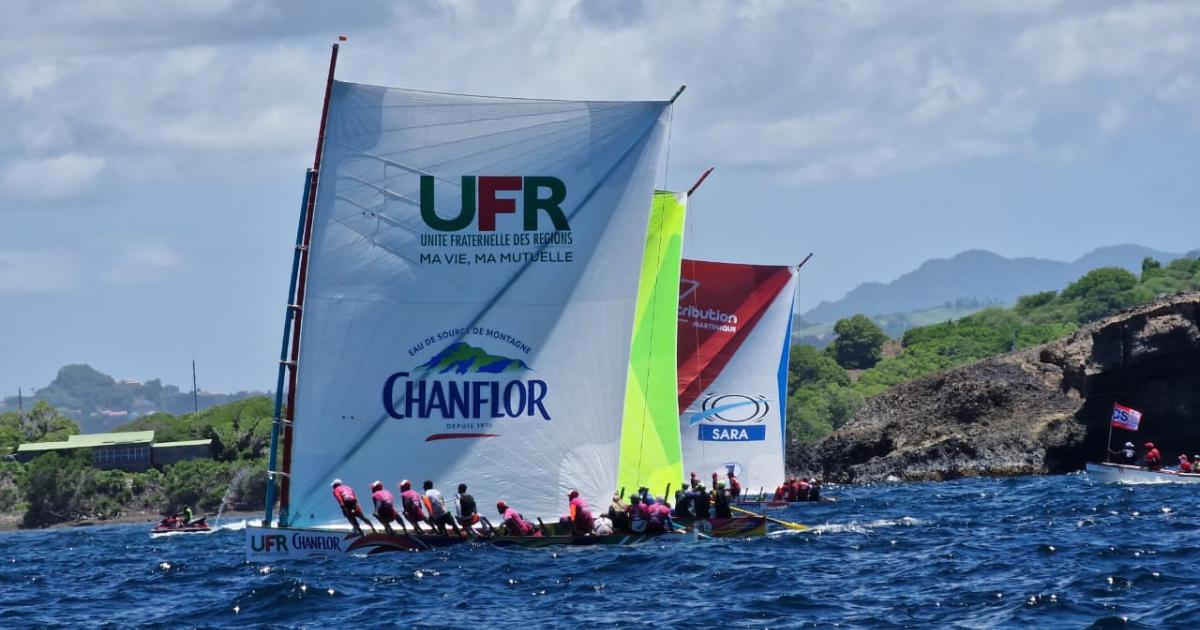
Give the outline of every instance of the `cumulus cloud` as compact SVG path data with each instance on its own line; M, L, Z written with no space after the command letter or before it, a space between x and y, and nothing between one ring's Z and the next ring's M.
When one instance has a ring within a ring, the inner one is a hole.
M15 161L6 165L0 178L0 188L8 195L19 198L30 199L61 199L79 194L87 190L98 178L105 165L105 160L99 157L72 153L46 158L35 158Z
M253 176L255 164L302 169L314 140L327 49L318 43L345 29L352 34L338 69L341 79L439 90L564 98L666 98L681 81L691 85L677 112L674 155L769 172L787 183L871 177L949 163L1019 153L1035 159L1102 150L1103 138L1129 132L1150 120L1167 125L1198 119L1194 69L1200 61L1200 6L1188 2L1126 3L1107 0L991 0L951 5L933 0L797 2L590 2L426 0L418 3L359 2L343 6L259 0L168 3L19 4L6 10L28 27L0 44L0 52L29 51L4 72L0 114L17 123L16 132L0 140L0 146L26 162L70 154L109 156L114 177L135 177L127 164L174 162L233 176Z
M107 283L125 285L154 283L163 280L182 261L179 252L162 240L135 243L120 250L115 258L101 274L101 280Z
M0 294L49 293L62 291L74 288L80 280L80 266L74 255L68 252L46 249L21 250L17 249L0 249Z

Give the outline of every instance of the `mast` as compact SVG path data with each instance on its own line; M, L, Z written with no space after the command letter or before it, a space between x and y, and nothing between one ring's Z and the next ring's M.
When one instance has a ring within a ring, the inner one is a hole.
M274 505L276 497L275 481L280 431L283 420L283 395L286 377L288 373L288 361L291 331L294 311L293 307L296 290L297 276L304 231L308 197L312 176L312 169L306 171L298 217L289 287L287 297L280 355L278 366L268 467L268 483L266 491L266 505L264 526L270 526L273 516Z
M289 520L291 457L298 368L299 347L303 314L303 307L314 215L329 108L339 48L339 42L332 46L313 165L306 192L302 242L297 248L298 261L296 281L295 300L288 308L293 312L289 359L285 364L288 370L288 387L286 409L287 419L281 419L283 425L283 457L280 488L280 509L279 526L286 526Z
M196 375L196 370L195 361L193 358L192 363L193 389L193 397L194 413L198 413L198 391Z

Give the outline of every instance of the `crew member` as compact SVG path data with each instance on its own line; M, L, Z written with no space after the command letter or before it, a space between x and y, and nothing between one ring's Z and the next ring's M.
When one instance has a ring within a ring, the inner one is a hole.
M577 490L573 489L568 493L569 507L569 511L565 518L568 523L570 523L576 535L587 535L592 532L594 525L594 518L585 499L582 498Z
M730 497L725 488L723 483L718 482L713 493L714 514L716 518L732 518L732 513L730 503Z
M1181 454L1178 456L1179 466L1179 471L1182 473L1189 473L1193 472L1193 468L1186 454Z
M424 505L427 509L431 521L435 528L442 532L444 535L448 535L447 527L453 527L456 533L459 533L452 516L445 508L443 495L439 490L435 489L431 480L426 480L423 484L423 488L425 492L423 499Z
M692 518L691 503L691 498L686 490L681 489L676 491L675 496L675 517L683 519L688 519Z
M661 499L656 499L650 505L646 506L647 521L647 525L646 529L647 533L663 533L673 530L673 524L671 520L670 509L663 503Z
M521 514L509 506L502 500L497 503L497 509L502 517L502 527L507 535L532 536L541 535L536 530L533 525L524 519Z
M787 500L786 487L787 483L786 479L785 482L779 485L775 490L773 498L774 501L783 501Z
M703 485L697 485L690 495L695 518L700 519L706 519L711 517L711 505L710 496Z
M189 526L192 522L193 518L193 514L192 510L189 506L185 506L183 513L183 523L182 523L184 527Z
M332 492L340 507L343 514L351 524L353 529L357 535L362 536L363 532L358 523L358 518L365 522L375 533L375 528L368 518L364 515L357 501L356 495L351 487L342 483L341 479L335 479L331 484Z
M622 501L619 494L614 493L608 512L608 518L612 523L613 529L620 530L628 530L630 526L628 510L628 505Z
M1194 474L1200 474L1200 454L1195 454L1197 455L1193 455L1192 466Z
M416 491L412 489L411 482L406 479L399 484L399 488L401 495L402 508L404 517L411 523L418 533L422 532L421 523L428 523L428 519L424 510L424 504L423 497Z
M373 514L382 525L388 534L393 534L395 533L390 523L399 519L395 509L393 494L386 490L382 481L376 480L371 484L372 498L374 506L374 510Z
M1160 470L1162 466L1161 454L1152 442L1147 442L1144 446L1147 450L1147 451L1144 457L1144 463L1145 467L1151 470Z
M809 484L808 501L820 501L821 495L821 482L816 478L809 478Z
M1136 465L1137 461L1135 448L1132 442L1126 442L1122 450L1118 451L1114 451L1110 450L1109 452L1117 457L1118 463L1128 465Z
M732 465L727 465L727 476L729 487L729 493L732 500L734 501L738 500L741 495L741 486L740 482L735 475L735 467Z
M630 503L627 511L629 519L629 527L631 531L640 533L646 530L648 518L648 514L639 494L635 494L630 497Z
M476 502L472 496L467 493L467 485L461 483L458 485L457 508L457 519L459 524L464 527L469 529L479 522L480 518L477 512Z

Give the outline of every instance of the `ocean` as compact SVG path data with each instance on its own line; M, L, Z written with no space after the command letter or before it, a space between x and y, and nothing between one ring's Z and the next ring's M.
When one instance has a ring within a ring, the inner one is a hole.
M251 564L244 559L244 522L229 522L210 534L149 537L147 524L0 533L0 626L343 627L523 627L634 626L902 628L906 627L1181 628L1200 625L1200 496L1194 486L1167 485L1124 486L1097 484L1083 474L1070 475L827 488L840 501L772 511L772 516L813 526L809 532L775 532L766 538L745 540L712 539L687 544L547 549L502 549L466 545L435 552Z

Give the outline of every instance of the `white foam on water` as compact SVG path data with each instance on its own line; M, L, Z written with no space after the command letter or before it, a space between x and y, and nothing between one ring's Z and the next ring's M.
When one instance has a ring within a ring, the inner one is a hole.
M834 523L827 523L823 525L816 525L811 527L810 532L821 534L828 533L855 533L862 534L869 533L873 530L892 527L908 527L921 525L922 521L916 518L907 516L897 519L879 519L866 522Z

